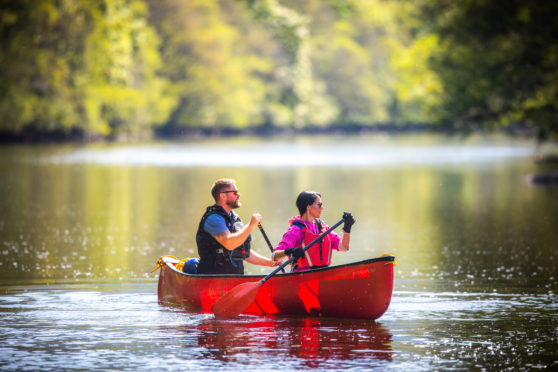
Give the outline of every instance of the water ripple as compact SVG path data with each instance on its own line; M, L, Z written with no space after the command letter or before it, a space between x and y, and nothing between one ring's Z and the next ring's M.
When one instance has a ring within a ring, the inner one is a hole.
M157 305L155 283L131 284L122 283L56 287L37 287L15 290L5 290L0 299L0 338L2 342L0 361L3 370L150 370L182 370L205 369L234 370L408 370L451 370L536 368L550 366L557 362L558 336L556 296L488 293L464 293L417 291L395 291L388 312L378 321L318 318L241 316L230 320L217 320L210 314L187 313L179 308Z

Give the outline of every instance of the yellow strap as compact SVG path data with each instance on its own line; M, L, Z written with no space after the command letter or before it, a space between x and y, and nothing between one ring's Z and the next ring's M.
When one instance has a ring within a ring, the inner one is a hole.
M152 273L158 269L163 268L165 264L163 261L164 256L165 257L168 257L173 258L178 260L175 256L169 255L162 255L156 262L156 267L150 272Z
M182 259L177 263L176 263L175 267L180 271L182 271L183 268L186 261L187 261L191 258L184 258L186 259Z
M391 262L386 262L385 265L389 265L392 264L393 266L397 266L397 261L394 257L394 260ZM381 254L380 257L391 256L393 255L390 254Z

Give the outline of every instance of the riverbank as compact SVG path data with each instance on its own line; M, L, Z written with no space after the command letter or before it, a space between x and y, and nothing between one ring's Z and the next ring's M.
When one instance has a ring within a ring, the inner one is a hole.
M30 127L17 133L5 131L0 131L0 143L3 144L78 143L113 142L120 143L135 143L156 140L189 140L199 138L218 138L250 136L257 137L291 137L301 135L349 135L383 134L390 135L417 134L441 134L451 136L460 136L464 137L474 134L489 134L493 133L536 140L535 132L527 127L519 126L492 131L478 130L457 131L427 124L410 123L401 125L391 124L363 125L359 124L343 124L328 126L306 126L301 128L266 125L242 128L230 127L201 127L178 128L165 127L152 131L125 133L109 136L87 133L80 129L45 131Z

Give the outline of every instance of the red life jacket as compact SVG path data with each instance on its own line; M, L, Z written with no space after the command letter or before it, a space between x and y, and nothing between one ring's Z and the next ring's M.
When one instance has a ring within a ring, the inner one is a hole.
M305 252L305 258L300 258L293 264L292 271L299 271L314 267L327 266L331 264L332 250L332 245L328 234L323 238L307 250ZM292 225L299 227L303 235L302 245L296 247L305 247L314 240L322 233L326 231L329 227L322 222L317 221L318 227L320 230L318 234L315 234L311 232L303 221L295 218L290 221Z

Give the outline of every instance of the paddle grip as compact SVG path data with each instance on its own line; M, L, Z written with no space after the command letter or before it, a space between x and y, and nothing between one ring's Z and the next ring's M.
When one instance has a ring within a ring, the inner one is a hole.
M304 246L304 251L308 250L310 247L319 241L333 230L344 222L344 221L343 217L342 219L333 225L323 233L320 235L305 247ZM273 271L261 280L262 285L264 283L270 278L285 267L295 260L295 256L291 256L288 260L279 266Z

